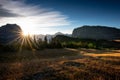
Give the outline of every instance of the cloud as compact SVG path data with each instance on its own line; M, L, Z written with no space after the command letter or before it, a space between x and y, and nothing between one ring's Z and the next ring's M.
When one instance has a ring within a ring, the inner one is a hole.
M43 27L47 27L45 28L60 26L68 25L71 23L68 21L68 17L64 16L66 15L60 14L62 13L58 11L54 11L50 9L45 9L47 8L40 7L40 5L27 4L26 5L25 0L0 0L0 17L2 17L2 19L0 21L0 25L3 25L7 23L15 23L21 26L23 29L24 30L28 29L34 32L37 31L35 32L40 32L42 26Z
M0 17L15 17L20 16L14 13L11 13L10 10L9 10L2 8L2 5L0 5Z

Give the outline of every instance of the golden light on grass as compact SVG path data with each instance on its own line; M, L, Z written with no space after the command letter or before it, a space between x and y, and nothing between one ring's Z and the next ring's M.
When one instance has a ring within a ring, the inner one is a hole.
M98 54L93 53L91 54L87 53L89 54L85 54L83 55L95 57L103 56L103 57L107 56L120 57L120 53L110 53Z

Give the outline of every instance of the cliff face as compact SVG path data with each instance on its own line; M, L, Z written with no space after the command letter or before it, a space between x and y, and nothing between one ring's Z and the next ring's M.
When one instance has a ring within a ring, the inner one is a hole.
M73 30L72 36L75 37L83 39L93 39L100 40L98 39L111 40L120 39L120 29L113 28L104 26L84 26L77 28Z
M14 24L7 24L1 27L0 28L0 44L7 44L12 42L13 41L17 40L19 38L22 31L20 27L18 25Z

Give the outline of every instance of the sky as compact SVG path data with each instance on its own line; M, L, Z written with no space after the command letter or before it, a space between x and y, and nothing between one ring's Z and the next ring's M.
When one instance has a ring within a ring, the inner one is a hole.
M4 25L8 23L13 24L19 24L25 33L38 34L53 34L57 32L67 33L71 34L74 28L76 28L85 25L98 25L115 27L120 28L120 0L0 0L0 26Z

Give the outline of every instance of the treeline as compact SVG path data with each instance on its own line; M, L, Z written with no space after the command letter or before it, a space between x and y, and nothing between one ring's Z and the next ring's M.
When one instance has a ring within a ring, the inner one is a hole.
M59 39L59 41L62 45L62 47L71 48L85 48L100 49L120 49L120 42L105 40L100 40L86 39L75 38L62 35L59 35L55 37L58 41Z
M47 48L51 49L56 48L85 48L100 49L120 49L120 42L110 41L104 40L100 40L84 39L74 38L61 35L59 35L55 37L50 40L47 39L47 36L44 37L44 40L43 40L37 36L36 35L32 36L28 35L29 36L22 37L19 39L8 44L2 45L4 44L0 44L0 50L3 51L14 51L29 50L41 50Z
M49 49L56 48L63 48L61 43L59 42L60 41L54 38L52 38L52 39L48 41L47 36L44 37L44 40L40 39L42 38L37 38L39 37L35 35L33 36L27 35L29 36L24 36L16 40L9 42L11 43L4 44L0 43L0 51L2 51L6 52L7 50L7 52L11 51L15 51L30 50L41 50L47 48L51 48Z

